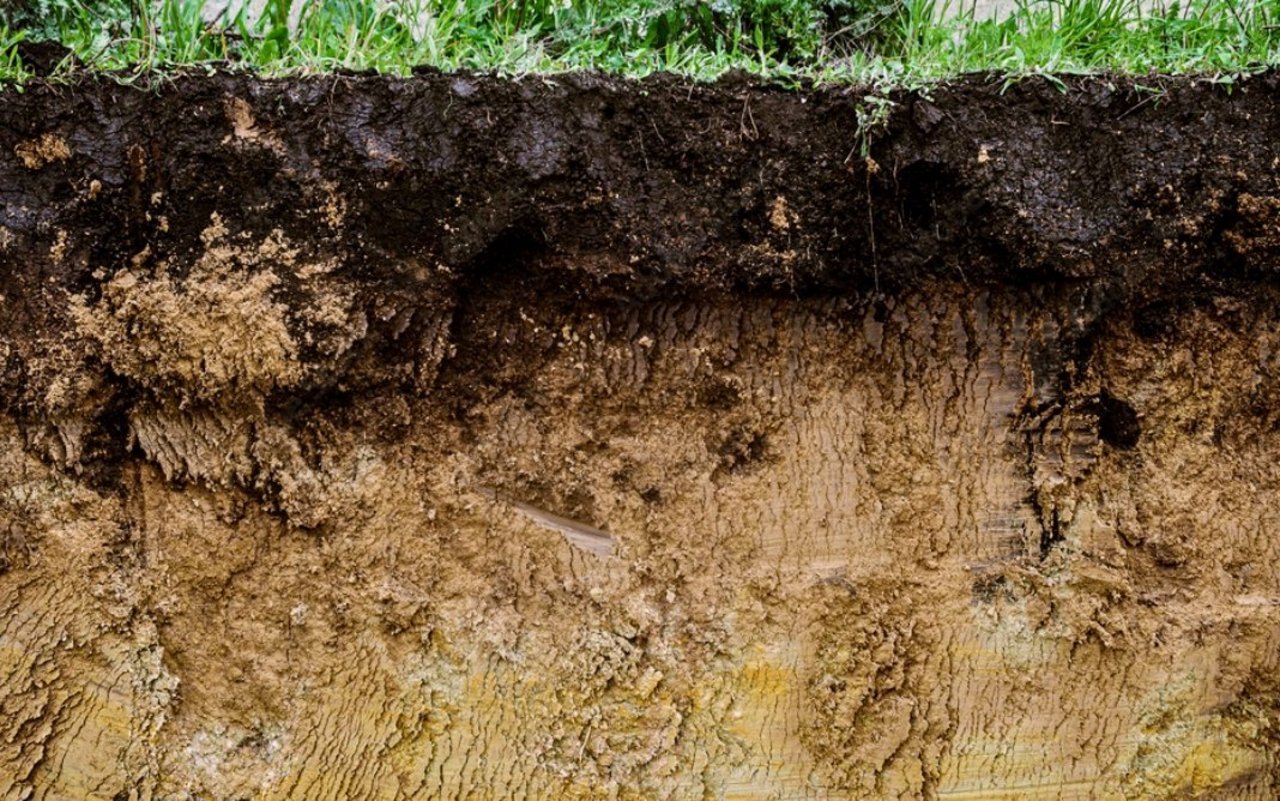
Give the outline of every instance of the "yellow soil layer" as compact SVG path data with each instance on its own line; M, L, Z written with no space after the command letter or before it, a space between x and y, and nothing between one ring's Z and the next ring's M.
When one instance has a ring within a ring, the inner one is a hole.
M1275 424L1280 333L1274 297L1181 313L1173 336L1147 342L1119 321L1106 329L1076 382L1081 399L1104 390L1137 408L1143 435L1132 450L1099 442L1097 418L1080 398L1052 398L1039 355L1070 321L1028 298L939 285L876 304L740 298L563 312L513 300L496 315L479 399L461 415L449 411L450 318L466 309L415 307L418 390L356 394L349 407L286 413L280 398L322 380L359 346L370 313L389 321L406 308L364 308L325 265L305 263L283 239L232 242L214 221L203 257L180 271L149 264L106 277L100 298L65 298L68 333L59 343L9 344L47 353L32 379L48 387L45 425L3 421L0 432L0 799L415 799L1276 798L1280 790L1280 443ZM117 492L91 487L79 473L106 365L136 390L128 421L133 447ZM571 545L573 530L612 538L607 557ZM286 279L309 293L284 297Z

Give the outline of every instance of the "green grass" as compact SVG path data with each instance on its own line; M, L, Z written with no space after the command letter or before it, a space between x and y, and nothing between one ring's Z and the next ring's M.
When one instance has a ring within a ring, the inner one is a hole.
M20 80L31 75L14 50L20 40L54 39L69 47L84 66L129 77L182 68L249 68L268 75L325 73L341 69L406 74L416 65L520 74L592 69L637 76L666 70L708 79L735 68L782 80L848 81L881 86L920 83L968 72L993 72L1005 75L1093 73L1192 73L1227 80L1280 62L1280 0L1191 0L1186 4L1142 6L1135 0L1026 0L1001 19L981 19L969 8L945 8L946 0L313 0L291 15L289 0L269 0L260 19L243 14L208 25L196 0L21 0L21 6L0 12L0 79ZM59 70L71 74L70 59Z

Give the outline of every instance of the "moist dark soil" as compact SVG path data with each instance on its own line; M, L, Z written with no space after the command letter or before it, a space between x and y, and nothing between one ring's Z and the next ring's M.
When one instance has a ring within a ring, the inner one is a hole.
M71 155L34 170L15 157L0 161L10 253L45 251L63 230L71 263L122 264L146 248L154 260L192 251L214 210L232 232L282 229L290 239L341 257L343 269L373 284L409 285L415 278L386 272L407 259L449 268L447 286L517 277L586 293L639 297L680 289L735 289L804 293L906 286L934 276L980 283L1087 280L1142 297L1176 285L1183 290L1270 272L1269 216L1275 185L1280 74L1259 75L1229 88L1189 78L1069 80L1065 91L1034 77L1011 84L980 75L921 92L893 92L887 117L862 125L859 117L877 117L866 89L846 86L797 91L732 81L705 85L664 76L638 81L583 74L505 80L476 75L431 74L409 79L334 76L272 81L237 75L178 78L132 88L104 79L8 91L0 108L0 151L11 154L24 142L52 133L68 143ZM326 227L308 191L316 176L334 182L345 211L341 227ZM259 149L226 147L236 128L227 107L232 97L242 104ZM41 278L79 287L93 280L64 267Z

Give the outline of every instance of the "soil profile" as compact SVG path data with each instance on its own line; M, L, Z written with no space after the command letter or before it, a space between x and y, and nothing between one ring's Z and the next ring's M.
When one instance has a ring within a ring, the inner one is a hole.
M0 797L8 799L1275 799L1280 787L1280 74L1260 75L1227 88L1188 78L999 82L979 75L913 94L843 87L777 88L733 77L714 84L572 75L521 78L426 73L405 79L353 75L281 80L215 73L125 87L104 77L4 92L0 110Z

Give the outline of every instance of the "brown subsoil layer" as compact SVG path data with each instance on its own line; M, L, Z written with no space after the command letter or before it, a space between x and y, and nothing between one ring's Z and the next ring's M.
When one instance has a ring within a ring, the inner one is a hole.
M885 98L852 87L786 90L746 82L425 74L408 80L343 75L281 82L215 74L126 87L105 79L4 91L0 116L0 799L447 799L1276 798L1280 793L1280 118L1280 75L1257 76L1228 89L1188 79L993 82L983 77Z

